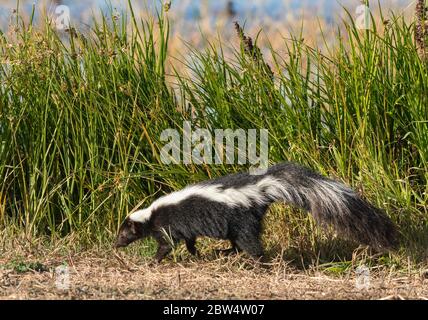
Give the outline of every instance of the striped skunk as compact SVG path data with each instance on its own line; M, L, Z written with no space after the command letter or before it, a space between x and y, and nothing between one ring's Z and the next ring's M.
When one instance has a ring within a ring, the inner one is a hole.
M263 175L251 175L247 173L233 174L195 184L157 199L147 208L134 212L128 216L120 227L116 242L116 247L124 247L136 240L150 236L154 237L158 244L158 248L155 258L159 263L171 250L171 245L183 239L188 250L193 255L197 254L195 243L199 236L230 240L234 249L245 251L256 259L264 256L260 238L263 217L272 203L281 201L303 209L311 213L319 224L332 226L338 233L358 242L379 249L391 249L397 245L397 232L393 223L384 213L361 198L352 190L346 186L294 163L281 163L271 166Z

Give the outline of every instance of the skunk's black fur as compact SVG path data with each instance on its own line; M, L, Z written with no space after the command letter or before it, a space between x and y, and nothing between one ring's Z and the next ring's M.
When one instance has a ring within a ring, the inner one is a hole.
M133 241L152 235L159 244L156 258L159 262L170 252L172 243L184 240L190 253L196 254L195 241L200 236L230 240L234 248L245 251L256 258L263 256L263 250L260 240L263 218L271 203L282 201L301 208L311 213L317 222L323 225L331 225L339 233L362 244L388 249L395 247L397 240L397 233L394 225L384 213L361 198L352 190L340 183L322 176L304 167L291 163L282 163L270 167L264 175L253 175L242 173L229 175L190 186L181 191L163 197L154 202L149 208L133 213L125 220L120 229L116 244L117 247L126 246Z

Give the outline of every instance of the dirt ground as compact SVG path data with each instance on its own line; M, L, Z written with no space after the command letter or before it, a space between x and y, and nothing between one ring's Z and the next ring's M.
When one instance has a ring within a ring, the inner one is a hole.
M354 270L340 276L314 270L308 271L296 270L283 263L274 263L267 265L258 265L239 256L215 259L210 261L194 259L179 262L165 261L158 265L148 262L133 260L124 255L99 255L92 253L54 257L38 258L38 264L20 264L9 258L0 257L0 299L428 299L428 276L423 272L395 273L372 270L358 274Z

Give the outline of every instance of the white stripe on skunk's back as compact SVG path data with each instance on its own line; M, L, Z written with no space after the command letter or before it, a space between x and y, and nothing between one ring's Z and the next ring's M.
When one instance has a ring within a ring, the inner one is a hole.
M140 222L144 222L151 218L152 211L162 206L175 205L183 201L192 196L199 196L211 201L220 202L232 207L240 206L245 207L250 207L253 203L261 204L266 202L270 199L286 199L291 198L287 190L278 179L269 176L264 178L255 184L249 185L239 188L233 188L222 189L222 185L218 184L214 185L194 185L161 197L153 202L151 206L145 209L136 211L130 215L129 219Z

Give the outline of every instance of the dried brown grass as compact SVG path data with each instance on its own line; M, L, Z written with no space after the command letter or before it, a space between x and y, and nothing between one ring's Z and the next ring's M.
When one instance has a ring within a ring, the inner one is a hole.
M375 268L371 269L370 288L360 289L356 287L356 275L354 270L335 276L319 271L316 267L300 271L278 258L267 264L256 263L242 255L224 257L212 255L204 255L200 258L187 257L179 259L175 262L171 259L159 264L154 264L148 259L129 252L95 249L90 250L60 246L53 246L57 249L44 247L40 245L30 245L22 243L15 243L15 250L2 250L0 257L0 299L428 299L428 275L420 270L396 271ZM55 268L64 264L68 265L70 276L70 286L68 290L57 289ZM33 270L19 271L16 266L17 261L36 262L44 266L45 270L40 272Z

